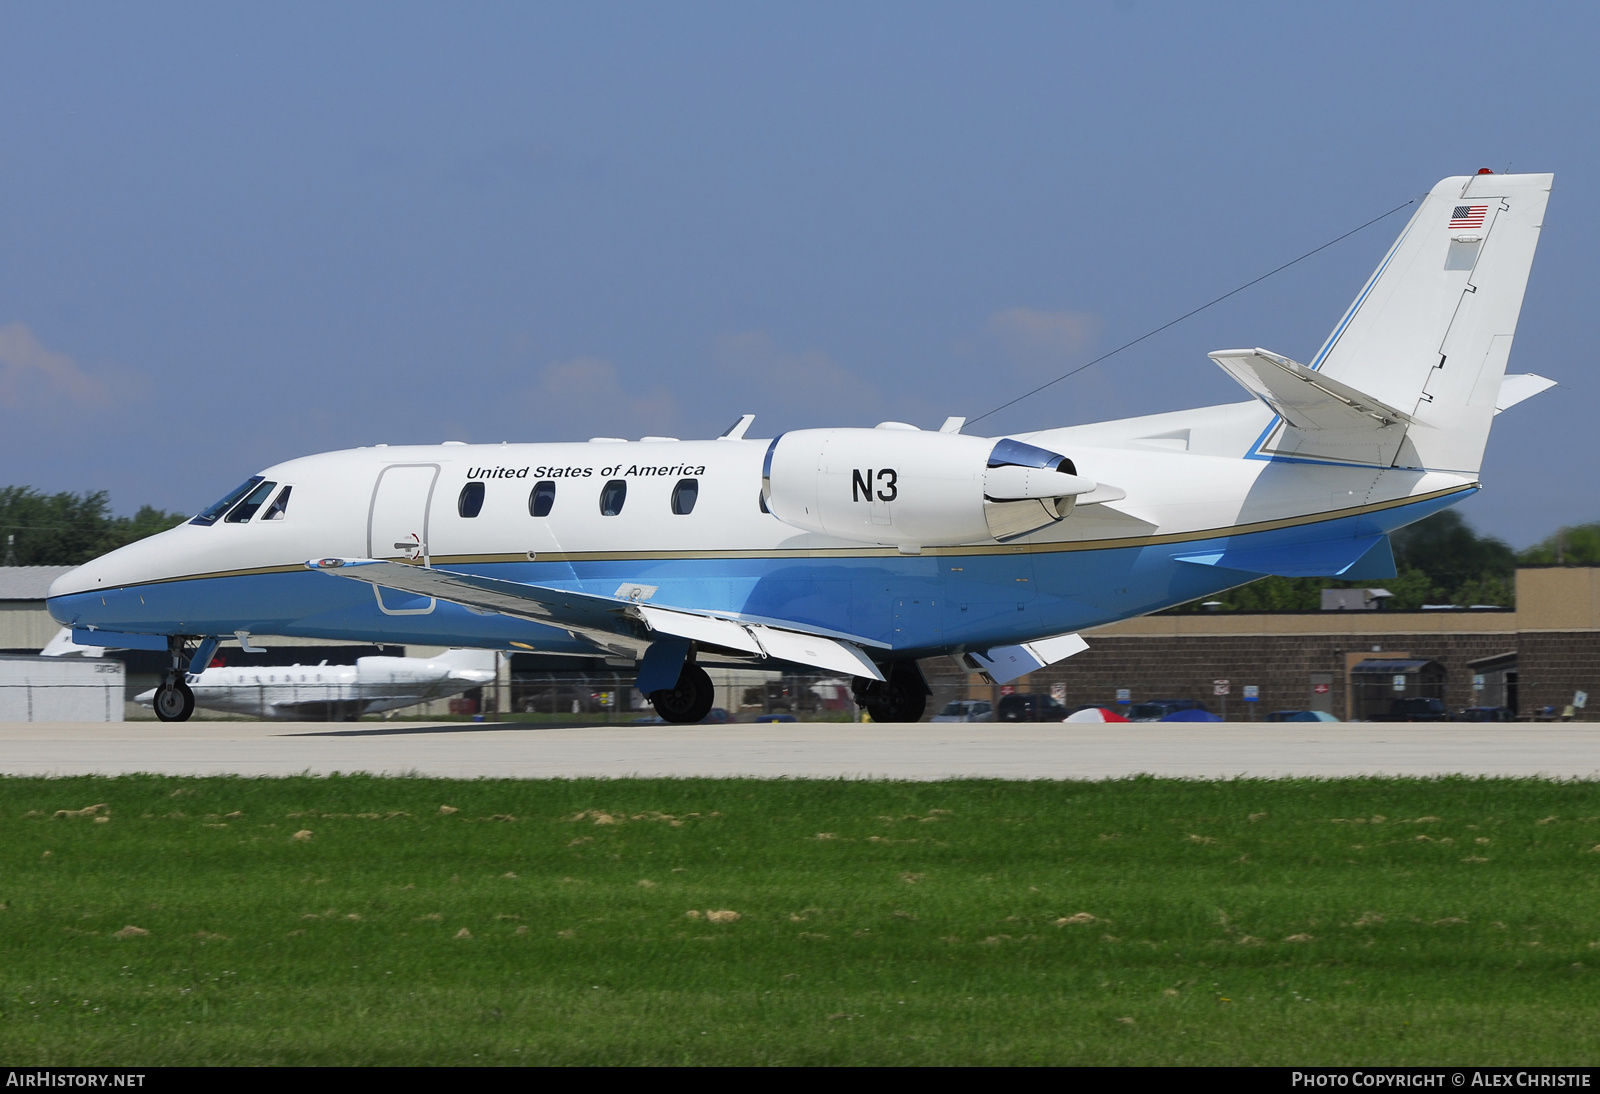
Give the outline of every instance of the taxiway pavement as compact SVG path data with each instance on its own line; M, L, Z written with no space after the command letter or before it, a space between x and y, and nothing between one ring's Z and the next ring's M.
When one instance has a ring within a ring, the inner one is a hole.
M362 772L450 777L832 777L925 780L964 777L1019 779L1105 779L1141 774L1196 778L1450 774L1600 779L1600 724L1473 725L1280 723L1140 724L872 724L800 723L710 726L546 726L521 723L366 723L128 722L108 724L0 724L0 774L38 776L135 774L271 776Z

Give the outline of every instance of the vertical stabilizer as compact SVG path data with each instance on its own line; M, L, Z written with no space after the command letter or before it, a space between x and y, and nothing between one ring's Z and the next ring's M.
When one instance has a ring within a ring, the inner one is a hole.
M1309 367L1413 417L1384 463L1474 474L1480 468L1553 178L1550 174L1480 175L1445 178L1432 190ZM1263 449L1293 449L1293 429L1286 424Z

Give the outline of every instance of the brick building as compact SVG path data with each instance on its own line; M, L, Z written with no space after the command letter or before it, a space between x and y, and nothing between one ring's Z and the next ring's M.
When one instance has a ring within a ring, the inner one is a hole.
M1346 721L1353 706L1351 673L1363 660L1434 660L1445 668L1443 699L1450 710L1473 706L1510 706L1526 718L1542 707L1566 708L1580 691L1594 694L1596 703L1576 716L1600 716L1600 567L1544 567L1518 570L1516 610L1331 611L1266 613L1216 612L1151 615L1084 631L1090 649L1013 683L1016 691L1046 693L1064 688L1066 704L1115 703L1119 689L1127 689L1133 702L1155 699L1199 699L1221 714L1224 700L1213 693L1215 680L1228 680L1227 717L1243 721L1279 709L1323 709ZM997 698L1001 690L941 657L923 663L935 692L931 713L950 698ZM1247 704L1242 699L1247 684L1259 688L1259 702Z

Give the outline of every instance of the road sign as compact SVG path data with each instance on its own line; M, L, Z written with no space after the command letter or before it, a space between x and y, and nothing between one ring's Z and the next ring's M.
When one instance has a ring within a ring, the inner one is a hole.
M1483 674L1474 674L1472 681L1472 686L1474 690L1481 691L1485 689L1485 678Z
M1572 705L1579 709L1583 709L1586 705L1588 696L1587 691L1579 690L1575 692Z
M1259 702L1259 685L1245 685L1243 691L1243 701L1250 702Z
M1051 684L1050 693L1052 698L1058 701L1065 701L1067 692L1066 685L1062 683Z
M1398 691L1402 691L1406 690L1406 676L1403 674L1395 674L1392 678L1392 682L1393 690Z
M1313 686L1313 692L1316 694L1328 694L1331 690L1331 685L1326 683L1318 683Z
M1127 688L1118 688L1116 691L1116 702L1120 704L1126 704L1131 702L1131 689Z
M1214 682L1214 695L1219 696L1228 696L1231 692L1229 681L1223 680Z

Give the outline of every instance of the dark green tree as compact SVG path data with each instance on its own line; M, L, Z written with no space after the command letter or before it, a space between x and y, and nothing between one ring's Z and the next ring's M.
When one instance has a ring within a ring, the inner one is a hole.
M10 546L17 565L78 565L116 548L184 522L185 515L144 506L132 517L112 516L105 491L80 494L65 492L47 495L27 487L0 487L0 551L6 547L6 537L15 536Z
M1600 522L1564 527L1552 536L1521 552L1518 557L1522 563L1537 565L1600 565Z

